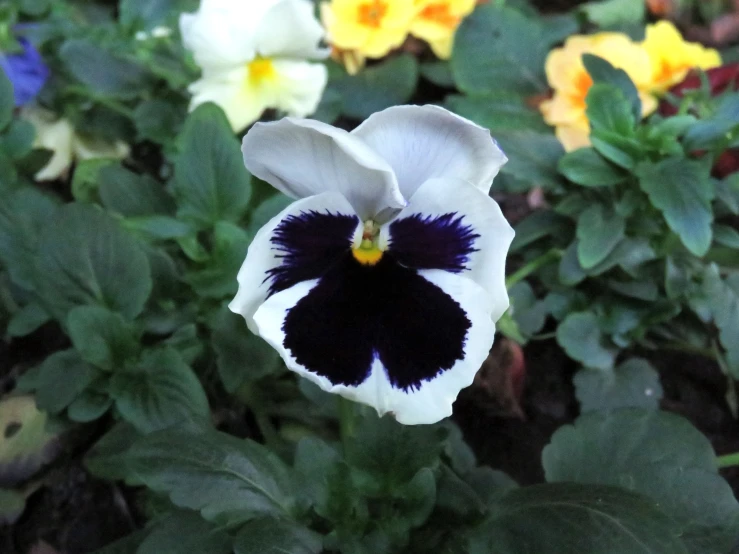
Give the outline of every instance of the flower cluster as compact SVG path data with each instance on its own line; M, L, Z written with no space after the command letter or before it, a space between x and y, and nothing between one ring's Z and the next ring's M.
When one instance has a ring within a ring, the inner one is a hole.
M476 1L472 0L332 0L321 5L322 16L331 44L337 49L353 52L362 57L377 58L384 56L391 50L400 46L410 34L427 42L439 58L448 59L451 54L454 35L459 24L463 18L473 11Z
M556 127L556 135L568 151L589 145L589 125L586 115L586 96L593 82L582 61L583 54L593 54L606 60L614 66L625 71L637 87L642 100L642 115L647 116L657 108L656 95L662 95L673 85L682 81L691 69L708 69L720 65L721 60L717 51L705 48L698 44L686 42L671 22L662 21L647 27L645 41L635 42L622 33L601 33L585 36L573 36L567 39L563 47L555 49L549 54L546 64L548 82L554 91L553 97L541 104L540 108L547 123Z
M238 276L239 292L229 307L280 353L287 367L329 391L372 406L381 414L391 413L404 424L433 423L451 414L451 405L461 388L469 386L492 346L496 322L509 306L505 280L505 258L514 233L497 204L488 194L493 178L507 159L486 130L437 106L398 106L374 114L351 133L316 121L287 118L271 123L257 123L243 140L244 159L249 172L298 200L264 226L254 238Z
M195 61L202 71L202 77L190 86L189 91L193 94L191 108L206 102L214 102L223 109L234 131L240 131L258 119L266 109L273 108L293 116L304 117L316 110L327 82L327 70L323 64L309 62L326 57L328 52L318 45L325 34L314 14L311 0L202 0L199 10L192 14L181 14L180 27L185 46L193 52Z

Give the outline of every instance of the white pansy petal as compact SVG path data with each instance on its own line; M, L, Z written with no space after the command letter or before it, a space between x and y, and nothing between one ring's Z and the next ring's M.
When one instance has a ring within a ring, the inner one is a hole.
M505 279L505 265L508 249L515 233L503 215L497 202L469 182L454 178L430 179L423 184L410 199L407 207L397 215L395 219L381 229L381 243L388 245L389 250L401 264L418 270L429 269L439 269L457 273L476 282L490 294L493 300L492 318L497 321L508 307L509 302Z
M184 13L180 15L179 25L185 47L192 52L197 65L205 69L223 69L244 64L256 56L254 31L248 27L250 18L236 13L233 8L239 6L240 2L216 2L203 4L197 13Z
M254 125L243 139L242 150L246 167L255 176L266 181L285 194L294 198L302 198L329 191L338 192L345 196L363 220L373 217L387 208L398 209L404 207L405 201L398 188L395 176L388 164L363 142L345 131L314 120L298 119L288 117L279 121Z
M274 107L284 111L294 117L305 117L315 112L320 101L328 79L328 73L326 68L323 64L298 61L275 60L273 64L276 74Z
M487 293L469 279L441 271L424 271L417 279L422 279L450 297L468 324L459 348L457 359L431 377L419 380L413 386L399 387L393 368L400 368L400 374L428 354L424 349L414 349L413 326L424 326L423 314L433 314L434 306L428 307L428 298L421 296L407 300L409 305L416 304L417 311L401 311L385 314L389 321L401 322L398 329L408 329L410 334L393 337L394 346L378 345L379 350L367 358L367 369L353 384L341 383L334 373L332 377L325 372L308 369L302 361L303 354L294 352L289 346L296 341L290 335L293 331L288 321L295 306L304 302L320 285L317 281L301 283L269 298L255 314L257 332L279 352L288 368L312 381L325 390L374 407L380 415L390 413L402 424L431 424L451 415L453 403L461 389L471 384L476 373L486 358L494 338L495 328L489 316L491 307ZM341 365L344 359L351 360L355 357L355 350L363 346L361 334L356 335L354 341L343 341L344 336L320 334L332 323L330 312L315 321L321 328L318 332L309 326L302 330L310 335L303 338L319 353L323 351L329 362L339 360L338 368L351 367ZM352 329L354 321L350 319L332 322L341 333L347 325ZM437 345L444 342L441 337L434 336L428 339ZM387 356L388 363L383 362L383 352L397 353ZM401 379L408 379L409 375L403 375ZM344 381L353 379L349 375ZM313 363L316 357L308 360Z
M281 0L267 10L256 32L255 42L257 51L260 56L267 58L275 57L305 59L326 57L328 53L327 48L320 48L319 44L325 34L323 28L314 15L314 4L309 0Z
M408 199L421 184L431 178L454 177L469 181L486 193L490 190L493 179L507 159L487 130L470 121L437 106L428 105L424 106L395 106L374 114L352 132L370 146L389 163L395 172L402 194Z
M331 253L327 247L334 242L340 247L349 248L350 242L341 245L342 233L330 234L326 239L323 235L336 229L331 223L341 218L340 224L347 228L345 224L349 222L349 233L353 237L355 230L361 229L361 224L349 203L339 193L329 192L294 202L261 228L250 245L244 262L237 276L239 287L236 297L228 306L232 311L243 316L251 330L256 332L253 320L254 313L270 294L270 290L281 289L286 279L298 279L307 275L309 279L314 279L310 272L317 263L323 262L322 257L328 256L327 265L331 263ZM311 227L295 227L293 240L298 246L317 247L314 255L309 251L292 252L308 267L297 267L299 272L295 277L291 274L275 274L275 268L291 264L290 252L286 252L284 227L286 223L305 224L306 214L315 216L315 214L324 215L323 220L316 221L315 235L310 233ZM354 220L353 227L349 221Z
M64 175L71 165L73 160L74 129L69 121L64 118L57 119L55 115L47 110L33 105L23 107L20 113L22 118L32 123L35 133L34 147L47 149L52 151L52 156L46 165L35 174L35 179L39 181L55 180Z

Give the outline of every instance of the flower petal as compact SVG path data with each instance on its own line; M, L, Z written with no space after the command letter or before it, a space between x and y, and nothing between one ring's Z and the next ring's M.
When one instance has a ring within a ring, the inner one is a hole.
M328 73L325 65L318 63L309 63L301 61L275 60L273 65L277 74L275 93L275 97L273 101L274 107L285 111L290 115L298 117L304 117L315 112L317 108L328 80Z
M467 180L488 194L493 179L507 159L487 130L438 106L395 106L374 114L351 133L359 137L388 162L395 172L402 194L409 199L420 185L429 179L441 177L455 177Z
M495 201L476 187L460 179L447 178L429 180L420 187L407 206L392 222L381 229L380 244L388 244L388 251L402 264L415 269L437 269L459 274L476 282L490 294L493 301L492 317L495 321L508 309L509 302L505 280L505 262L509 246L515 234Z
M487 293L469 279L436 270L423 271L420 275L392 262L387 262L405 275L386 291L387 296L378 296L378 288L367 299L361 296L362 290L353 280L305 282L277 294L266 301L255 314L256 331L279 352L289 369L307 378L325 390L374 407L380 415L391 412L402 424L424 424L436 422L452 413L452 404L461 389L469 385L488 354L495 332L494 324L489 317L491 306ZM367 309L375 319L367 319Z
M318 58L325 58L329 53L328 49L319 47L319 43L324 36L324 31L314 14L314 4L308 0L281 0L268 9L260 23L259 27L256 31L255 43L258 55L269 58L274 56L301 59Z
M253 321L254 314L271 293L287 288L302 279L314 279L320 275L320 271L316 270L316 260L320 258L324 259L331 254L330 249L326 248L326 241L311 242L315 237L311 234L301 236L296 234L300 229L287 238L286 244L284 231L281 239L277 229L291 218L299 218L307 213L317 213L356 218L351 206L339 193L328 192L298 201L289 206L260 229L249 247L246 258L238 274L239 289L236 296L229 306L232 311L243 316L251 330L256 332ZM295 255L302 256L302 266L298 266L297 271L280 271L278 269L295 261ZM305 251L311 246L317 248L316 252ZM336 239L341 240L340 234Z
M285 194L293 198L301 198L329 191L340 192L363 220L376 216L387 208L399 209L405 206L405 201L398 188L397 182L390 166L363 142L345 131L317 121L287 117L275 122L255 124L243 139L242 150L246 167L255 176L266 181Z

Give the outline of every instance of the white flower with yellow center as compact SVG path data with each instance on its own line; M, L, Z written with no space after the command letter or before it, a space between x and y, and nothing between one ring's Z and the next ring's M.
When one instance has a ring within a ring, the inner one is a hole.
M298 200L266 224L254 238L238 276L239 291L229 307L244 317L249 327L279 351L288 368L329 391L372 406L381 414L390 413L403 424L433 423L451 414L452 404L462 387L469 386L492 346L496 321L508 307L504 264L513 233L498 205L488 194L493 178L507 159L486 130L437 106L397 106L375 114L351 133L316 121L287 118L277 122L255 124L243 141L244 162L251 173Z
M307 61L326 57L327 51L318 46L325 33L314 15L313 4L308 0L202 0L199 11L192 14L181 14L180 27L185 46L192 51L196 62L202 71L202 77L188 88L193 95L191 109L210 100L223 109L234 131L238 132L258 119L266 108L274 108L298 117L307 116L316 110L327 81L327 71L324 65Z

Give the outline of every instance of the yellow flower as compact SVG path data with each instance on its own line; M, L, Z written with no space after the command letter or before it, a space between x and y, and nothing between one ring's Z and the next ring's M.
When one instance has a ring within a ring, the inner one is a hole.
M416 14L410 26L410 33L419 38L428 42L435 54L442 59L450 59L452 50L454 35L459 24L463 18L472 12L477 0L415 0Z
M600 33L588 36L578 35L568 38L563 47L555 49L548 56L545 69L549 84L554 90L553 98L540 104L540 109L547 123L556 127L557 136L567 151L589 145L589 125L586 115L586 97L593 82L582 62L582 54L592 54L608 61L615 67L624 70L635 84L640 93L643 115L647 115L656 109L656 99L648 92L652 82L651 78L652 74L650 60L644 48L633 42L625 35L618 33Z
M719 54L715 49L706 48L699 44L686 42L679 32L671 22L663 20L647 27L645 39L643 45L651 60L653 76L653 91L660 93L665 92L673 85L682 81L690 69L709 69L721 65L721 59Z
M363 56L377 58L384 56L391 50L401 45L407 36L411 20L415 13L414 0L333 0L329 2L324 2L321 7L322 20L327 29L330 43L341 50L352 50Z

